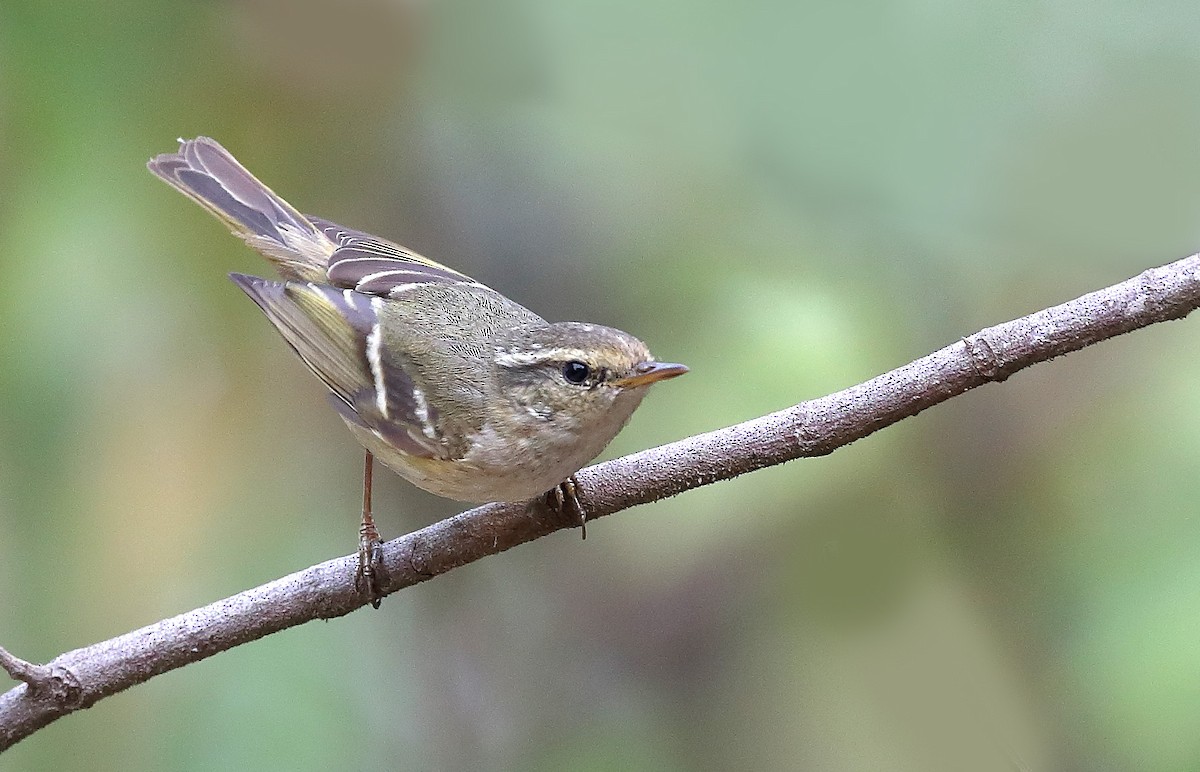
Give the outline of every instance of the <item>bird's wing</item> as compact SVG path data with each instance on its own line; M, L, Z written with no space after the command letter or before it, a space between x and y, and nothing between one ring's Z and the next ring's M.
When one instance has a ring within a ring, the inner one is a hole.
M328 259L327 278L330 284L368 294L388 298L395 298L411 287L429 284L462 284L481 285L469 277L400 245L364 232L346 228L318 217L307 216L336 247Z
M411 455L428 458L444 458L447 452L438 429L439 417L409 373L384 351L378 312L385 300L355 291L308 282L279 282L241 274L231 274L232 280L252 298L304 362L330 390L333 404L346 419L376 432L393 445Z

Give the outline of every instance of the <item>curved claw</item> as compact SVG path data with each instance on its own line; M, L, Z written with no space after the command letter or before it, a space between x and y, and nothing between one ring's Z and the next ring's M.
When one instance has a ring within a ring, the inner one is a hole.
M578 498L578 483L573 474L554 488L547 492L546 497L547 505L558 514L565 515L572 511L581 530L582 539L586 540L586 530L587 514Z

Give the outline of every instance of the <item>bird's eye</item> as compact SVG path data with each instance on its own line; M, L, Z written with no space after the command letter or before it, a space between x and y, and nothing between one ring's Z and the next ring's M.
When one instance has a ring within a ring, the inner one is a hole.
M570 383L578 385L585 383L591 374L591 369L586 363L577 360L573 360L564 364L562 371L563 377Z

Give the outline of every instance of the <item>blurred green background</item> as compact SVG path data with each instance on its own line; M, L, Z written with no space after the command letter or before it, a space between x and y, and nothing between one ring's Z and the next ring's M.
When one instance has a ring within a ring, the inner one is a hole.
M1195 3L683 2L198 2L0 3L0 644L33 661L99 641L355 549L361 455L315 382L225 272L269 269L206 214L145 172L145 160L193 134L214 135L298 208L392 238L469 273L553 319L581 318L627 328L694 372L656 390L606 455L617 455L745 419L848 386L991 325L1112 283L1200 248L1200 18ZM0 757L0 769L458 769L1183 770L1200 768L1200 356L1200 318L1130 334L972 393L822 459L800 461L604 519L584 542L566 531L387 599L381 610L292 630L161 677L50 726ZM460 509L381 473L375 496L382 530L393 537Z

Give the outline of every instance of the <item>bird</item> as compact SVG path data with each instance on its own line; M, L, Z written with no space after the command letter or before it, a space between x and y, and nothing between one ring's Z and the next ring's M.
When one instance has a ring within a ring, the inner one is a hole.
M462 502L525 501L544 494L557 510L573 509L582 528L587 516L579 503L575 473L598 455L621 430L653 384L688 372L686 365L657 361L642 340L620 330L586 322L550 322L488 286L399 244L298 211L249 172L218 141L202 136L179 141L179 151L155 156L146 164L152 173L208 211L273 265L279 280L231 272L230 279L255 302L299 358L328 389L328 400L365 451L356 589L378 609L385 582L380 535L373 519L371 496L374 458L421 489Z

